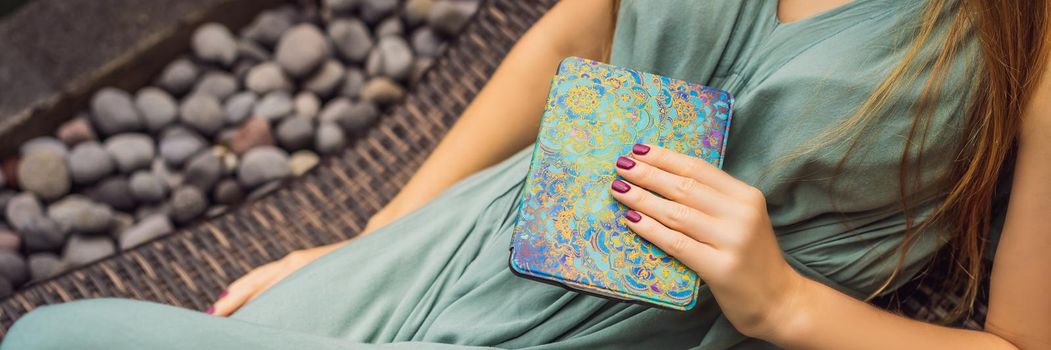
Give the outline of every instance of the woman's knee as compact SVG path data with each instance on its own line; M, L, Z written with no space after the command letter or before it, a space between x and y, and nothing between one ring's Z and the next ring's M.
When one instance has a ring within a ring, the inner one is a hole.
M0 350L17 349L93 349L103 345L107 339L113 339L106 332L115 330L112 326L112 319L118 316L113 304L123 302L119 299L90 299L40 307L22 316L11 328L0 346Z

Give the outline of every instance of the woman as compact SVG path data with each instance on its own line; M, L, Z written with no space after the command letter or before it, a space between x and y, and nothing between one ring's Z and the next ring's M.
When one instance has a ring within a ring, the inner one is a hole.
M157 304L122 300L80 301L33 311L14 325L3 349L106 348L336 349L382 347L439 348L470 346L561 348L866 348L1031 349L1051 345L1051 254L1051 236L1040 228L1051 201L1050 164L1040 161L1051 155L1051 82L1044 70L1045 1L939 0L624 1L578 0L559 3L523 37L444 141L392 203L369 221L368 235L350 243L305 250L258 269L233 283L207 315ZM697 160L650 145L637 145L629 157L636 165L617 170L632 189L611 194L634 211L626 219L632 229L696 270L705 282L698 307L687 313L608 301L515 277L506 267L510 230L551 73L565 55L601 59L608 55L612 63L719 87L735 93L737 104L723 172ZM1016 159L1010 208L996 254L986 332L951 329L909 320L877 309L859 300L892 290L911 279L943 245L955 253L962 287L975 297L997 172L1011 158Z

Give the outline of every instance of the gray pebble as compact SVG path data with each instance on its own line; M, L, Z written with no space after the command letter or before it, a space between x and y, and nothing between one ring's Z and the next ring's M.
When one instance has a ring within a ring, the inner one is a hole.
M377 77L369 80L362 89L360 96L362 100L369 101L379 105L386 105L395 103L401 100L405 94L405 89L392 80L382 77Z
M140 203L154 203L162 201L166 198L168 188L166 183L156 175L149 171L140 171L133 173L129 180L129 188L132 196Z
M48 136L43 136L39 137L36 137L25 142L20 148L20 154L24 157L32 153L43 151L53 152L64 157L68 155L69 151L65 143L64 143L58 139Z
M366 101L362 101L353 104L349 111L349 118L345 119L342 126L347 130L361 130L378 118L380 113L378 107L373 103Z
M69 168L73 181L78 184L90 184L114 172L116 166L110 154L98 142L92 141L87 142L83 142L74 147L67 159Z
M357 63L363 62L367 57L374 44L367 25L358 19L348 18L340 18L330 23L327 32L338 52L346 59L352 62Z
M34 218L34 222L31 227L24 230L20 230L26 250L30 252L51 251L58 249L66 239L67 235L66 231L62 230L61 225L45 216Z
M243 33L245 37L264 45L272 47L277 43L283 33L289 29L294 25L294 20L287 12L279 10L268 10L259 14L246 28Z
M199 75L199 69L191 60L184 58L180 58L169 64L162 72L157 81L157 85L163 88L173 94L180 95L189 91Z
M154 142L148 135L137 133L126 133L113 136L106 140L104 147L115 162L119 170L125 173L129 173L136 170L148 167L155 154Z
M174 231L174 227L167 215L155 214L144 218L132 227L124 231L120 236L119 241L121 249L128 249L136 246L148 241L169 234Z
M105 135L110 135L123 132L134 131L141 129L142 122L138 112L134 105L132 98L127 92L113 88L103 88L94 95L91 102L92 115L94 118L94 123L101 132Z
M142 115L143 121L147 129L155 132L174 122L178 115L178 105L175 99L169 94L161 89L153 87L147 87L138 91L135 98L135 102L136 106Z
M303 83L302 88L308 91L313 92L320 96L329 96L336 88L340 86L345 75L345 70L342 64L338 60L330 59L323 64L312 76Z
M364 86L365 82L365 75L359 68L349 68L347 72L346 76L340 89L340 95L344 97L355 99L359 97L360 93Z
M257 100L257 95L251 92L244 91L236 94L227 99L224 104L225 116L226 116L225 121L227 125L238 125L251 115L253 107Z
M258 94L265 94L270 92L279 90L288 91L292 91L292 83L278 64L273 62L264 62L252 68L248 73L246 77L245 84L248 89Z
M428 21L429 25L439 32L446 35L455 35L463 28L478 8L479 4L475 1L436 1L431 7L428 17Z
M422 27L413 32L411 39L412 47L417 55L425 57L437 57L440 53L443 46L442 44L442 40L430 27Z
M288 73L293 77L298 78L305 77L323 62L329 55L330 48L327 40L316 26L309 24L300 24L288 30L280 39L275 50L275 61Z
M321 111L319 115L319 121L322 123L328 123L342 126L342 119L349 118L350 109L353 104L350 99L341 97L330 100Z
M376 32L376 36L381 38L387 36L399 36L404 34L404 28L402 22L400 18L396 16L392 16L382 21L377 27Z
M239 85L236 77L226 72L214 71L210 71L203 76L198 82L194 88L192 94L201 94L210 95L219 100L223 100L237 92Z
M203 94L195 94L185 99L180 107L180 113L182 122L192 127L206 135L214 135L223 127L225 118L225 112L218 99L214 96Z
M378 43L369 56L366 65L366 72L371 76L382 75L395 80L399 80L403 81L408 79L411 72L414 59L412 50L403 38L397 36L387 36L380 39Z
M293 112L293 103L291 97L288 92L282 91L274 91L263 96L255 105L253 109L253 115L264 119L270 121L276 120L287 116Z
M33 195L29 193L21 193L11 199L5 209L7 221L22 237L23 243L28 251L44 251L56 249L61 246L66 237L66 233L59 224L45 215L40 201Z
M15 252L3 250L0 250L0 276L15 286L19 286L29 280L29 271L26 263L22 256Z
M357 7L361 0L323 0L322 3L323 8L335 12L347 12L351 11L356 7Z
M65 269L65 265L55 253L43 252L29 255L27 263L31 281L38 281L52 277L60 273Z
M54 200L68 193L71 187L71 179L65 158L60 154L50 151L38 151L23 157L18 166L18 178L22 188L35 194L45 200Z
M334 100L330 111L329 106L325 107L328 114L323 113L321 118L322 122L332 122L342 127L345 132L352 133L359 132L379 117L379 109L372 103L364 101L355 103L344 100L339 101Z
M5 212L6 220L15 230L20 232L24 231L33 224L33 219L44 216L42 205L35 195L23 192L11 198L5 208Z
M298 150L310 147L313 141L314 132L312 124L309 119L301 118L287 118L278 125L276 131L276 135L279 142L284 148L291 150Z
M359 14L362 19L369 23L375 23L393 13L398 9L399 4L399 0L361 0L359 7Z
M110 228L113 216L113 210L106 205L94 202L87 198L79 195L71 195L49 206L47 212L48 217L60 224L63 229L70 232L77 233L93 234L105 232Z
M199 154L192 159L187 165L185 169L185 184L197 187L203 192L208 192L223 175L223 166L219 157L213 151L206 151Z
M332 123L321 123L318 128L316 135L315 146L319 153L327 155L336 153L342 150L346 144L346 137L341 127Z
M189 222L201 215L206 209L208 204L206 199L202 193L197 187L191 186L183 186L173 190L171 201L171 206L172 210L171 215L172 219L177 223L184 224Z
M223 205L233 205L241 202L244 198L244 192L240 184L236 180L227 178L221 181L217 184L212 195L217 203Z
M196 56L205 61L217 63L227 66L233 64L237 57L237 45L235 37L223 24L214 23L207 23L199 27L194 33L191 40L191 46Z
M312 121L317 115L320 109L321 101L315 94L307 91L303 91L296 95L293 102L294 104L294 116L298 118L304 118Z
M135 211L134 218L118 232L124 232L134 226L136 220L141 220L154 215L162 215L166 217L170 217L171 209L170 203L166 202L159 202L161 203L142 205L138 206ZM119 240L120 234L113 236Z
M104 236L73 235L66 243L63 253L63 260L72 267L82 266L95 261L111 256L117 252L113 241L111 238Z
M159 150L160 156L168 164L176 167L181 166L188 160L207 146L207 141L194 131L180 127L165 129L161 135L159 145Z
M291 175L291 170L288 163L288 154L284 151L278 148L271 146L261 146L250 150L245 154L241 161L238 171L238 178L242 185L248 188L253 188L268 182L285 178Z
M115 176L103 180L94 186L87 189L84 193L93 200L106 204L115 209L122 210L130 210L134 208L135 202L130 193L130 185L126 178L119 176Z
M426 22L430 11L433 4L433 0L408 0L404 7L404 18L409 25L414 27Z

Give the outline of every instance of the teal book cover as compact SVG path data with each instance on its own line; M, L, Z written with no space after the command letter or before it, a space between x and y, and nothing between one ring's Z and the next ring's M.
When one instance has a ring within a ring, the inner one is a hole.
M699 279L695 272L628 229L621 220L627 208L615 200L607 189L617 177L614 164L618 156L627 155L635 143L653 144L700 158L721 167L733 106L733 97L724 90L571 56L562 61L552 82L522 197L511 243L510 267L517 275L604 297L678 310L690 310L696 304Z

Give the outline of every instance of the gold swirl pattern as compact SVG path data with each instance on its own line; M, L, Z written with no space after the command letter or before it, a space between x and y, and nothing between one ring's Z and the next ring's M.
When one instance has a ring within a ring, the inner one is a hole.
M690 310L696 303L699 279L696 273L628 229L621 220L626 208L611 196L607 188L617 176L613 165L618 156L627 154L635 143L654 144L696 157L720 166L732 112L733 97L722 90L571 56L562 61L552 83L521 201L512 241L511 269L521 276L563 285L581 291L678 310Z

